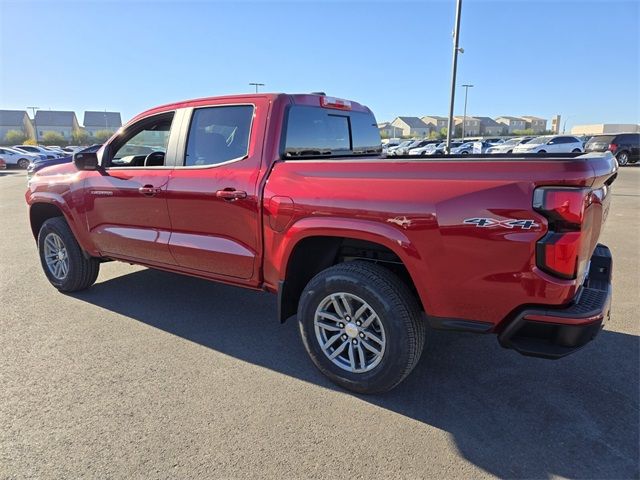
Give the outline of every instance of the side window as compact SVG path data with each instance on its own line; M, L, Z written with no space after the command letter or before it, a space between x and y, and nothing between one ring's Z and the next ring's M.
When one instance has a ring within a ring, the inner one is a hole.
M164 166L167 147L174 113L172 112L143 120L127 129L110 147L111 153L110 167L141 167Z
M228 161L241 158L247 155L254 107L250 105L235 105L229 106L211 107L196 109L193 113L188 136L184 166L198 166L215 165Z

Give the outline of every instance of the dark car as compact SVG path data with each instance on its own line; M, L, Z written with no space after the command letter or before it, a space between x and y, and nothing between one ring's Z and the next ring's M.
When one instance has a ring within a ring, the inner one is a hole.
M640 160L640 133L622 133L620 134L597 135L590 138L585 145L585 152L602 152L609 151L616 156L619 165L623 166L636 163Z
M27 169L27 178L29 179L38 171L46 167L67 163L70 163L72 160L72 154L69 155L52 159L42 159L36 160L32 162ZM103 144L94 144L84 149L78 152L96 152Z

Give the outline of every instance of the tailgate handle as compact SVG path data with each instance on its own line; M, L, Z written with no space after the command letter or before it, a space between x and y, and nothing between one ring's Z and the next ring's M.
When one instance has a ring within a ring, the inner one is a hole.
M239 199L243 199L247 197L247 193L244 191L236 190L232 188L224 188L226 189L216 191L216 197L229 201L234 201Z

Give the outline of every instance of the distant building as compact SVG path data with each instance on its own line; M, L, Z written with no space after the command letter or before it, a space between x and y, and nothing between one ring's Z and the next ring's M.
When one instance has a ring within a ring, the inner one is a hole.
M560 133L560 129L561 117L560 115L556 115L552 120L552 125L551 129L553 133L558 134Z
M458 135L458 130L462 135L462 124L464 120L464 136L475 136L480 135L480 121L478 118L470 116L454 116L454 119L456 135Z
M61 111L39 110L35 114L34 124L37 130L37 140L41 142L46 132L54 132L62 135L66 141L70 140L73 132L80 129L80 127L74 111Z
M401 128L393 126L390 122L384 122L379 124L378 123L378 127L381 137L390 138L394 138L400 136L402 133Z
M401 136L408 137L425 137L429 135L430 129L428 125L423 122L419 117L410 117L402 116L400 117L396 117L391 123L391 125L397 127L401 132Z
M122 125L121 116L119 112L93 111L85 111L84 116L83 124L86 131L90 136L95 136L96 132L103 130L114 132L118 130Z
M533 116L524 116L522 117L526 122L526 129L531 130L536 134L542 133L546 131L547 127L547 120L545 119Z
M507 127L506 133L511 134L515 131L526 130L526 120L520 117L506 116L495 117L496 122L503 124Z
M623 133L640 133L640 124L592 124L590 125L576 125L571 128L571 134L578 135L587 135Z
M480 121L480 134L485 136L489 136L502 135L506 129L504 125L495 121L495 120L489 117L473 117Z
M448 124L448 117L438 116L424 116L420 118L423 122L429 126L431 131L438 133L444 128L447 128Z
M15 130L20 131L30 138L35 138L35 131L31 120L26 111L18 110L0 110L0 142L4 141L6 135L8 131Z

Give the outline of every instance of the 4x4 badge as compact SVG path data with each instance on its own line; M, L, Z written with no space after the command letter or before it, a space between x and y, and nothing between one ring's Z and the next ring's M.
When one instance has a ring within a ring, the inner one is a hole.
M485 228L498 227L502 227L511 229L518 228L525 230L541 226L533 220L507 219L503 220L499 220L491 218L470 218L464 220L462 223L474 225L477 227Z

